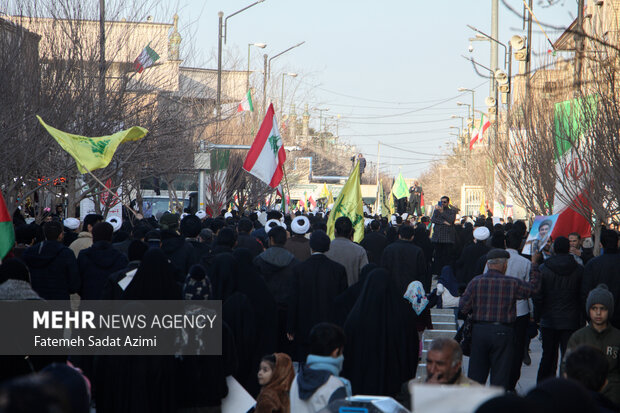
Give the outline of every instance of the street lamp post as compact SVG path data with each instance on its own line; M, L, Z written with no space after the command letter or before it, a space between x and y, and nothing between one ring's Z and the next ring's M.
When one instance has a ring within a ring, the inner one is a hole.
M468 108L468 117L471 117L473 121L474 116L472 114L471 109L471 105L459 101L457 104L459 106L467 106Z
M219 20L218 25L218 67L217 84L216 107L216 121L219 122L221 115L221 86L222 64L222 39L226 43L227 27L227 20L232 17L266 0L259 0L235 12L223 19L224 14L222 11L218 12L218 16Z
M454 119L460 118L461 120L461 129L464 130L464 119L466 119L462 116L455 115L451 115L451 118Z
M296 77L299 75L296 73L283 73L282 76L282 87L281 91L280 110L280 122L282 122L282 116L284 104L284 82L285 76Z
M263 93L263 113L266 113L266 94L268 77L270 74L270 69L271 61L277 58L291 50L295 48L300 46L306 42L303 41L283 51L268 59L268 55L266 53L264 56L264 70Z
M463 87L459 87L458 90L460 92L471 92L472 96L472 106L471 104L472 111L475 111L475 91L472 89L465 88Z
M251 46L254 46L263 49L267 46L265 43L249 43L248 46L248 67L247 76L246 91L250 89L250 52Z

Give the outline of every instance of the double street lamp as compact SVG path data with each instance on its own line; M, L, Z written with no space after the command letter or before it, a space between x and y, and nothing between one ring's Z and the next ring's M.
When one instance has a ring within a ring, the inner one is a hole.
M264 69L263 92L263 113L266 113L266 106L267 86L268 78L270 75L270 71L271 61L277 58L291 50L295 48L300 46L306 42L304 41L288 48L272 57L268 59L268 55L264 53Z
M216 111L217 117L216 121L219 122L221 115L221 87L222 65L222 39L226 43L227 29L227 20L232 17L256 5L265 1L266 0L259 0L231 14L224 19L224 14L222 11L218 12L219 23L218 24L218 61L217 82Z

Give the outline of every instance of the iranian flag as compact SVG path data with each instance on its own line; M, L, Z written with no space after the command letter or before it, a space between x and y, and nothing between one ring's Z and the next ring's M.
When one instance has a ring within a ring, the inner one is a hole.
M159 56L151 47L150 49L150 42L142 51L138 57L134 60L135 69L138 73L142 73L143 70L153 65L155 61L159 60Z
M559 215L552 233L552 237L565 236L572 232L577 232L583 237L591 237L591 223L574 209L580 208L590 208L584 193L590 180L588 165L575 148L575 144L589 128L592 118L596 115L597 103L595 96L590 96L584 99L577 99L556 103L554 110L554 133L556 151L555 158L556 173L559 178L556 183L554 196L553 213Z
M482 141L484 133L489 128L491 124L488 118L485 122L485 118L484 114L481 114L480 123L478 128L477 129L475 134L472 138L469 145L469 149L472 150L474 145L478 140Z
M251 93L251 89L250 91L249 89L246 95L243 100L239 103L237 109L237 113L240 112L248 111L253 112L254 110Z
M0 262L9 252L14 247L15 239L14 229L13 227L12 220L1 192L0 193Z
M277 126L273 104L270 104L264 119L253 143L243 164L243 169L267 184L272 188L276 188L282 180L283 174L283 167L286 157L282 139Z

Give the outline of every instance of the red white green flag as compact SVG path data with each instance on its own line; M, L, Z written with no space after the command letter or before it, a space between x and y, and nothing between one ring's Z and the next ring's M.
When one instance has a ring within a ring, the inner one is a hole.
M239 103L237 109L237 113L240 112L248 111L253 112L254 110L251 93L251 89L250 91L249 89L246 95L243 100Z
M273 104L270 104L264 119L245 160L242 168L267 184L272 188L276 188L281 182L283 175L283 166L286 159L286 155L281 136L279 132Z
M488 118L485 122L485 118L484 114L481 114L480 122L479 126L476 131L470 142L469 147L470 151L471 150L473 149L473 145L478 141L482 141L484 133L489 128L491 124Z
M597 104L596 97L590 96L584 99L575 99L556 103L554 109L555 166L557 177L553 207L553 214L559 214L552 233L552 237L565 236L572 232L577 232L583 237L591 237L591 227L589 221L576 211L579 209L590 208L584 193L591 179L588 164L575 148L579 147L576 143L590 127L591 122L597 111Z
M8 210L5 202L1 192L0 193L0 262L9 252L14 247L15 241L15 236L11 216Z
M159 60L159 56L151 47L150 49L150 42L142 51L138 57L134 60L135 69L138 73L142 73L143 70L153 65L155 61Z

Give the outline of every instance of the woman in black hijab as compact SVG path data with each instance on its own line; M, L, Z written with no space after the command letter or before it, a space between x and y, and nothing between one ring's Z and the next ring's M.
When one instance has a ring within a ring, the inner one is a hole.
M235 290L235 279L238 272L238 265L232 253L228 252L223 252L214 256L210 266L207 269L207 273L211 281L213 298L211 299L225 301Z
M152 248L145 253L135 275L123 294L122 299L127 300L177 300L181 299L181 292L179 287L174 278L174 269L166 256L162 250L157 248Z
M277 305L265 282L252 262L253 258L252 254L248 249L238 248L232 253L239 268L234 275L235 292L244 295L251 310L255 326L255 339L250 345L250 362L248 366L239 366L237 379L246 389L250 393L256 397L260 390L256 375L257 369L263 356L267 354L273 354L277 348ZM241 306L246 305L240 296L235 299L226 302L227 309L235 303Z
M399 392L402 384L415 376L417 365L419 345L415 322L415 313L399 292L396 283L386 269L379 268L370 272L360 295L346 321L344 327L347 339L343 376L348 378L352 384L353 394L367 394L393 396Z
M111 356L100 358L97 363L96 380L96 398L97 412L132 413L167 413L175 410L175 361L173 356ZM175 280L173 268L162 250L153 248L146 252L134 277L122 296L122 300L181 300L181 292Z
M369 273L378 267L378 264L370 263L361 268L359 279L356 283L346 289L343 293L336 297L335 302L336 308L338 312L338 324L342 327L360 295L366 279Z
M433 246L430 240L428 231L425 224L419 223L416 227L414 232L414 236L413 243L417 246L422 249L427 265L427 274L431 274L431 268L433 253Z

